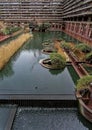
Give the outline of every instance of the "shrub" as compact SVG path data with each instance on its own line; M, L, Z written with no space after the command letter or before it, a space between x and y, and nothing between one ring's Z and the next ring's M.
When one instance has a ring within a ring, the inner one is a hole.
M63 42L61 46L63 46L61 47L67 50L71 50L71 48L69 44L65 42Z
M92 84L92 76L84 76L84 77L78 80L77 86L77 90L84 89L84 88L88 88L90 84L91 82Z
M52 53L51 55L50 53L51 64L56 68L64 68L66 64L66 59L59 54L57 53Z
M6 35L10 34L10 30L7 28L6 27L3 31L3 34Z
M2 34L8 35L13 33L19 30L21 28L19 27L8 27L4 28L2 32L4 33Z
M76 49L77 48L82 51L82 52L87 53L91 51L91 47L83 43L76 45Z
M34 20L29 23L29 29L30 27L33 31L34 29L38 30L38 26L36 21Z
M91 64L92 62L92 52L91 52L87 54L85 58L86 61Z
M42 32L50 28L50 23L43 23L39 25L39 31L43 31Z

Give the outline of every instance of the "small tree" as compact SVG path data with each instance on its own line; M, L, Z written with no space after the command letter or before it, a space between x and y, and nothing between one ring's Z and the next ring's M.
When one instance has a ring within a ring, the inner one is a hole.
M54 53L50 54L51 63L54 67L55 68L64 68L66 64L66 59L59 54L57 53Z
M90 84L91 82L92 84L92 76L84 76L84 77L78 80L77 86L77 90L84 89L84 88L88 88Z

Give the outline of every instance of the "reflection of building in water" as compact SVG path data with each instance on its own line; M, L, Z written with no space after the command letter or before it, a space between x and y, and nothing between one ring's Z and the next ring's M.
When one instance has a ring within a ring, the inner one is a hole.
M12 62L10 61L7 66L4 67L0 72L0 81L4 79L6 77L11 77L14 73L12 66Z

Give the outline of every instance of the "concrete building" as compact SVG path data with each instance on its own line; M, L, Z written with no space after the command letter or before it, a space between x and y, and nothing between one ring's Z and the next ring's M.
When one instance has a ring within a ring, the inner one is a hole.
M92 41L92 0L63 0L63 10L62 17L64 24L64 29L65 29L64 31L73 37L74 37L80 40L81 41L88 43L91 43Z
M62 0L11 0L13 1L9 0L0 0L0 19L5 21L6 22L17 23L21 24L19 23L28 23L33 20L35 19L38 22L50 22L57 23L61 22L62 12Z
M53 30L58 29L65 31L65 32L74 37L85 42L89 42L88 43L92 42L92 0L11 0L0 0L0 20L2 20L6 23L17 24L25 24L29 23L33 20L34 20L39 23L44 22L48 22L52 23L52 26Z

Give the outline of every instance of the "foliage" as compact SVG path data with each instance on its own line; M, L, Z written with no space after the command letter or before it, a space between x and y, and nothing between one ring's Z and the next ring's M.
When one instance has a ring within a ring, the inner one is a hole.
M92 76L84 76L84 77L78 80L77 86L77 90L84 89L84 88L88 88L89 86L92 81Z
M4 35L8 35L13 33L19 30L21 28L19 27L7 27L3 29L2 32Z
M70 45L66 42L63 42L61 46L63 46L61 47L67 50L71 50L71 49Z
M86 61L90 63L92 63L92 52L91 52L87 54L85 58Z
M32 28L36 28L37 30L38 26L37 24L36 21L32 21L29 23L29 27Z
M29 25L30 28L33 28L34 27L34 23L32 22L30 22Z
M51 64L56 68L64 68L66 64L66 59L59 54L57 53L52 53L51 55L50 53Z
M50 23L43 23L39 25L39 31L43 31L47 30L50 26Z
M82 52L77 48L76 47L73 51L73 52L77 58L81 61L85 61L85 54Z
M33 29L34 30L44 31L48 29L50 27L50 23L45 22L47 23L44 22L40 24L36 24L38 23L34 20L29 23L29 27Z
M77 48L82 51L82 52L87 53L91 51L91 47L83 43L76 45L76 49Z
M9 28L5 28L2 32L4 32L2 33L6 35L10 34L10 32Z
M11 33L18 31L19 29L20 31L20 27L13 27L10 29Z
M88 73L88 74L92 75L92 66L87 64L83 64L83 66Z

